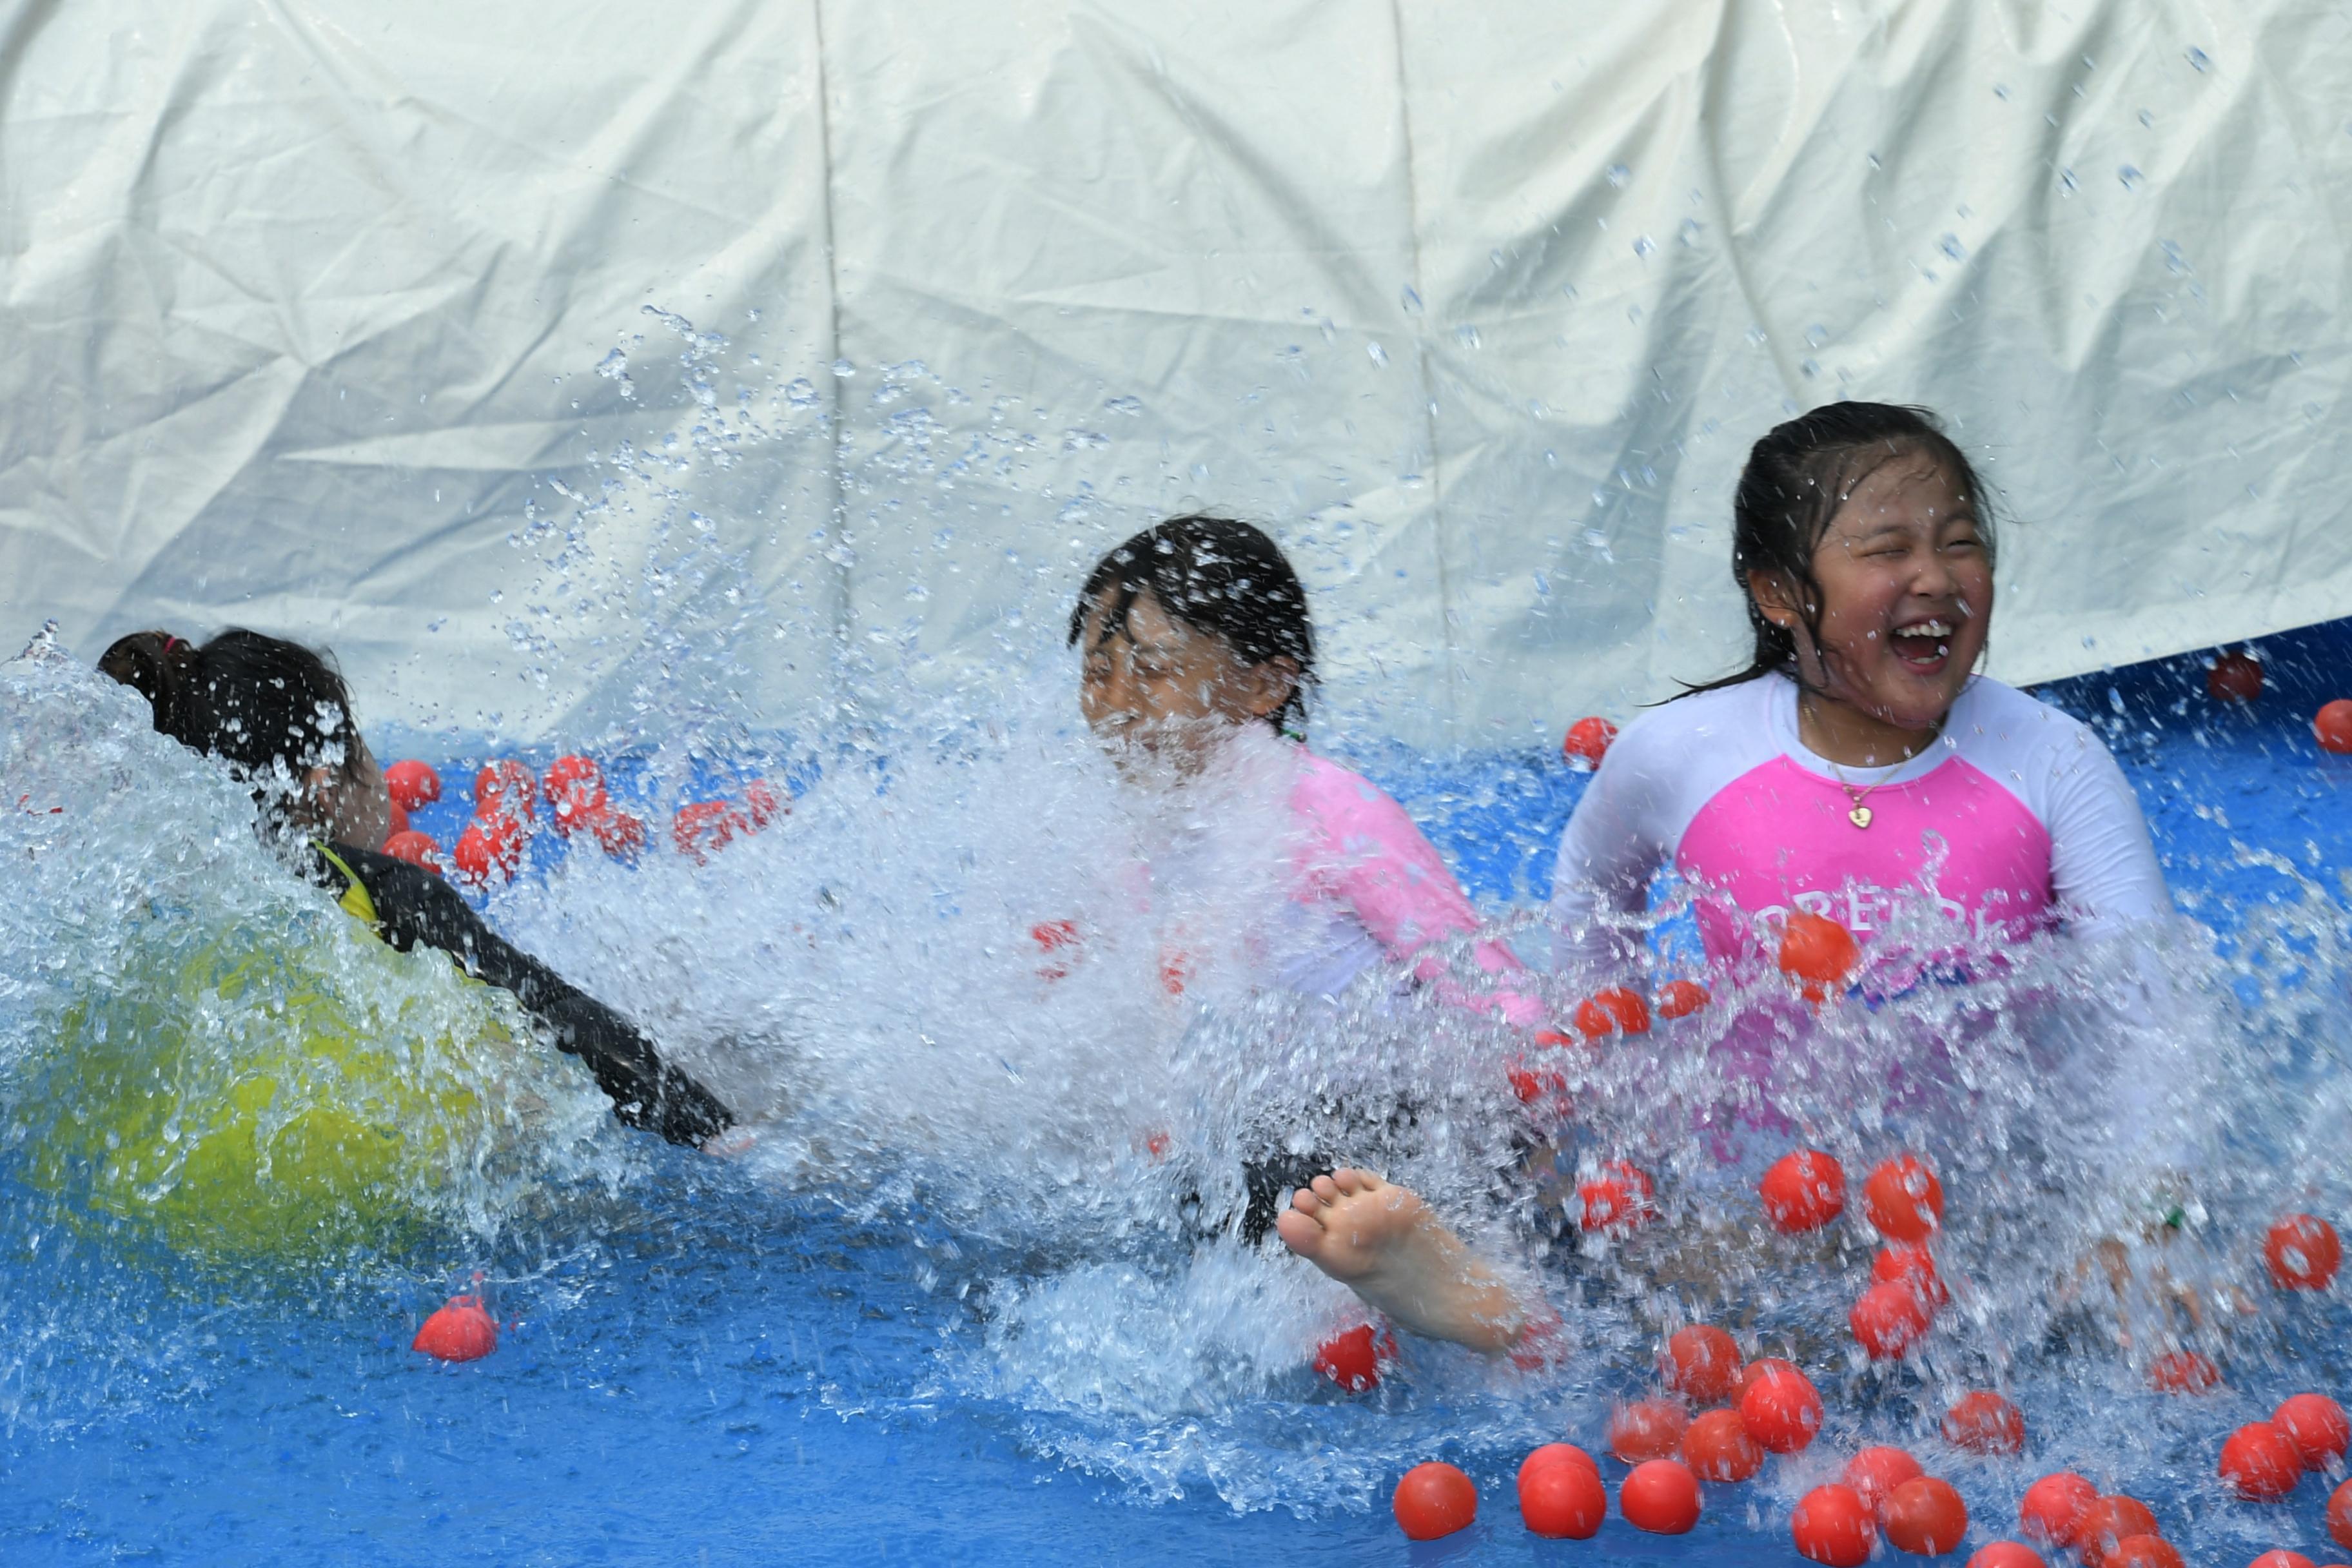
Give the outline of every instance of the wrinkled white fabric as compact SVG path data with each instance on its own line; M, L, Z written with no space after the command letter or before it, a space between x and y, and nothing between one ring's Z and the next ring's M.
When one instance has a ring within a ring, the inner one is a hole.
M1054 657L1058 616L1093 553L1160 513L1210 506L1271 521L1307 576L1328 658L1318 739L1522 745L1734 667L1745 626L1728 574L1728 496L1748 444L1790 411L1844 395L1926 402L1948 415L2011 514L1993 673L2032 680L2336 616L2352 594L2334 424L2351 392L2352 250L2315 238L2352 229L2352 29L2309 0L2248 0L2223 12L2132 0L1626 5L1592 0L1188 0L1172 5L730 0L655 17L620 2L22 6L0 28L0 605L17 643L50 614L79 653L147 625L200 634L234 620L333 644L375 715L524 738L635 725L640 682L669 679L660 713L792 721L844 671L875 693L956 683Z

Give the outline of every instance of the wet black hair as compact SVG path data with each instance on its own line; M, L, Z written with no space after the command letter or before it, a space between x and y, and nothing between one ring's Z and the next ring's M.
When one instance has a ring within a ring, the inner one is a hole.
M1779 425L1753 445L1734 500L1733 574L1743 595L1755 642L1748 666L1719 679L1687 686L1679 697L1726 688L1781 671L1798 676L1794 633L1768 620L1751 590L1758 573L1782 572L1800 586L1804 623L1818 645L1819 589L1811 560L1841 506L1862 482L1888 461L1923 452L1946 469L1973 510L1990 566L1994 552L1993 518L1982 486L1972 464L1930 411L1921 406L1839 401Z
M1313 682L1314 640L1304 586L1280 549L1265 532L1247 522L1205 515L1173 517L1133 536L1105 554L1087 577L1070 617L1066 644L1075 647L1083 634L1087 614L1106 593L1111 595L1104 618L1102 637L1128 633L1128 617L1138 597L1147 592L1167 614L1192 628L1220 637L1244 664L1256 668L1281 657L1293 662L1299 672L1289 696L1265 721L1278 733L1303 728L1307 688Z
M200 647L161 630L131 634L110 646L98 660L100 672L142 693L152 705L154 729L195 751L223 758L262 794L273 781L291 782L321 763L332 763L347 778L358 765L361 747L347 685L325 656L299 644L241 628L226 631Z

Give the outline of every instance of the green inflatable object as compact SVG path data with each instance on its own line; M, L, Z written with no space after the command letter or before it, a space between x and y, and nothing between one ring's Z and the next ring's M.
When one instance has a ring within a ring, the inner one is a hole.
M141 937L127 973L103 977L63 1018L57 1052L20 1114L47 1121L26 1140L26 1181L58 1198L70 1223L103 1216L149 1230L173 1253L221 1264L309 1264L356 1251L394 1249L446 1226L488 1171L515 1113L508 1086L522 1070L520 1018L504 995L461 977L440 953L395 954L358 922L336 914L300 936L240 931L200 937L183 921L157 921Z

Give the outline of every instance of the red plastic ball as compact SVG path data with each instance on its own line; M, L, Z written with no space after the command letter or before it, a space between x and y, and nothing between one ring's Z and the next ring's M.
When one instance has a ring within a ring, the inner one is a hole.
M1550 1443L1538 1446L1528 1453L1519 1468L1518 1478L1522 1482L1535 1470L1553 1464L1573 1464L1598 1474L1598 1464L1588 1452L1576 1445L1562 1443Z
M2329 1499L2325 1514L2326 1527L2331 1539L2339 1545L2352 1549L2352 1479L2337 1487Z
M486 765L478 773L475 784L475 816L479 818L501 814L535 820L538 783L526 764L512 759L503 759Z
M2302 1452L2293 1439L2270 1422L2255 1422L2241 1426L2223 1442L2217 1465L2218 1473L2242 1500L2276 1502L2292 1493L2305 1468Z
M2176 1548L2158 1535L2148 1533L2121 1539L2114 1551L2107 1555L2100 1568L2186 1568L2185 1561Z
M2330 701L2321 707L2315 718L2313 727L2315 738L2322 750L2336 754L2352 753L2352 700L2338 699Z
M1895 1242L1923 1243L1939 1228L1944 1210L1944 1192L1931 1167L1916 1155L1907 1153L1875 1166L1864 1183L1864 1211L1874 1227Z
M1970 1452L1986 1455L2015 1455L2022 1452L2026 1436L2023 1414L2014 1404L1994 1391L1978 1390L1966 1394L1948 1409L1941 1425L1945 1438L1956 1447Z
M446 1362L468 1362L487 1356L495 1350L498 1339L497 1327L478 1296L462 1295L452 1298L425 1320L412 1342L412 1349Z
M745 810L754 829L763 829L778 816L790 814L790 804L763 778L753 778L743 786L743 799Z
M2199 1352L2178 1351L2160 1355L2150 1363L2147 1376L2151 1387L2164 1393L2200 1394L2219 1385L2221 1380L2219 1369L2210 1359Z
M710 801L683 805L673 816L672 839L678 852L699 864L705 863L707 854L725 847L739 832L749 836L751 830L749 821L730 801Z
M412 825L407 812L395 798L388 802L388 816L387 839L412 830Z
M2344 1457L2352 1439L2352 1424L2340 1405L2331 1398L2313 1392L2291 1395L2275 1409L2271 1422L2290 1438L2301 1454L2305 1469L2320 1470Z
M1897 1359L1925 1334L1930 1324L1930 1312L1919 1294L1906 1283L1876 1283L1866 1289L1849 1310L1849 1325L1855 1339L1874 1360Z
M2098 1498L2084 1514L2075 1541L2087 1568L2109 1568L2118 1544L2126 1540L2158 1533L2158 1524L2152 1511L2137 1500L2123 1494L2108 1494Z
M1574 1209L1581 1230L1631 1232L1654 1215L1654 1185L1648 1174L1625 1161L1604 1162L1597 1174L1580 1180L1576 1187Z
M2323 1218L2299 1213L2284 1217L2271 1226L2264 1241L2264 1255L2274 1281L2280 1289L2318 1289L2326 1288L2336 1273L2342 1259L2341 1241L2334 1226Z
M1776 1358L1765 1358L1750 1365L1738 1408L1748 1434L1769 1452L1785 1454L1799 1452L1810 1445L1822 1425L1823 1409L1820 1395L1803 1373L1791 1364Z
M606 791L600 766L591 758L575 754L561 757L550 766L542 779L542 789L553 824L561 834L568 836L586 814L606 803Z
M2312 1559L2299 1552L2283 1549L2276 1549L2263 1553L2249 1563L2247 1568L2318 1568Z
M1956 1549L1967 1533L1969 1515L1966 1505L1957 1489L1939 1479L1923 1476L1906 1482L1895 1489L1886 1505L1884 1528L1887 1540L1900 1551L1920 1555L1939 1555Z
M1467 1527L1475 1521L1478 1500L1476 1486L1462 1469L1444 1462L1425 1462L1408 1470L1399 1482L1392 1498L1392 1512L1406 1537L1419 1541L1440 1539Z
M584 824L603 851L612 858L632 862L643 850L647 840L646 827L643 818L614 807L608 803L602 808L586 814Z
M1909 1452L1895 1447L1881 1446L1864 1448L1848 1462L1842 1478L1868 1506L1874 1518L1882 1518L1891 1496L1897 1488L1924 1475L1924 1468Z
M423 868L438 875L444 874L444 859L438 844L426 834L412 830L392 834L382 847L382 853Z
M1804 994L1811 999L1820 1001L1829 987L1842 984L1859 963L1860 949L1851 931L1832 919L1799 910L1787 916L1777 965L1785 973L1802 983Z
M386 785L393 800L406 811L414 811L438 801L441 795L441 780L436 771L422 761L402 759L383 769Z
M1949 1302L1949 1293L1941 1279L1930 1250L1925 1244L1894 1243L1881 1248L1873 1259L1873 1279L1880 1282L1902 1282L1911 1287L1929 1307L1939 1307Z
M493 880L512 880L520 863L522 837L519 825L510 817L469 822L450 852L450 863L463 879L479 886Z
M1694 1015L1709 1005L1712 996L1705 986L1685 978L1667 982L1658 992L1655 1000L1655 1010L1659 1016L1668 1019L1677 1019Z
M1522 1469L1517 1485L1517 1498L1523 1521L1529 1531L1547 1538L1585 1540L1597 1533L1607 1515L1607 1491L1596 1469L1586 1464L1560 1461Z
M1836 1218L1844 1209L1845 1173L1841 1163L1827 1152L1801 1149L1780 1158L1763 1174L1758 1188L1764 1211L1776 1228L1789 1235L1817 1229Z
M1313 1369L1344 1390L1353 1393L1365 1392L1379 1386L1383 1364L1394 1360L1399 1351L1393 1336L1376 1330L1371 1323L1354 1326L1320 1342L1312 1362Z
M1713 1325L1694 1324L1676 1331L1667 1341L1661 1369L1667 1386L1705 1405L1730 1400L1738 1386L1744 1361L1737 1343L1727 1332Z
M1578 1029L1589 1038L1597 1039L1612 1033L1636 1034L1647 1033L1652 1024L1648 1005L1638 993L1623 987L1611 987L1580 1003L1573 1018Z
M1598 768L1618 732L1617 727L1603 718L1589 716L1573 722L1565 735L1562 747L1563 756L1572 765L1581 764L1587 768Z
M2079 1541L2088 1511L2100 1500L2095 1487L2083 1478L2071 1472L2060 1471L2041 1478L2028 1488L2020 1509L2020 1527L2027 1533L2051 1545L2072 1546Z
M1669 1400L1648 1400L1620 1405L1612 1412L1607 1432L1610 1451L1619 1459L1631 1465L1667 1458L1678 1453L1690 1419L1680 1405Z
M1791 1515L1790 1531L1797 1552L1810 1561L1837 1568L1857 1568L1870 1558L1876 1539L1872 1510L1851 1487L1835 1483L1813 1489L1798 1503Z
M1719 1482L1743 1482L1754 1478L1763 1464L1764 1453L1747 1431L1737 1411L1726 1408L1707 1411L1693 1419L1683 1438L1682 1456L1693 1471L1705 1480Z
M2046 1568L2043 1557L2021 1543L2008 1541L1995 1541L1979 1549L1968 1561L1965 1568Z
M1699 1481L1687 1466L1674 1458L1655 1458L1637 1465L1620 1486L1619 1510L1634 1527L1652 1533L1673 1535L1687 1533L1697 1522L1702 1510Z
M2261 663L2244 653L2232 651L2221 655L2208 671L2207 685L2210 698L2217 701L2252 702L2262 695L2264 684L2264 672Z

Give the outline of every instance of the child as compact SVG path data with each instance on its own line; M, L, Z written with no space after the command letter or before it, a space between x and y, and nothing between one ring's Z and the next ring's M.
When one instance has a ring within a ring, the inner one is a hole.
M113 643L100 658L100 671L147 697L157 731L200 752L221 758L253 790L267 827L285 841L305 873L401 952L420 942L450 953L469 974L509 992L551 1035L559 1049L585 1059L625 1124L653 1129L672 1142L697 1147L730 1124L733 1118L700 1084L659 1058L654 1044L625 1019L496 935L438 876L374 850L386 836L391 806L383 779L354 722L345 683L316 653L295 644L246 630L230 630L201 647L161 631L134 634Z
M1622 971L1637 962L1650 880L1668 859L1700 892L1700 929L1710 957L1737 968L1762 959L1759 932L1800 910L1838 920L1865 948L1893 917L1916 909L1950 921L1958 944L2000 942L2053 925L2080 937L2160 916L2170 905L2138 805L2116 764L2086 726L1973 670L1985 647L1994 603L1991 538L1979 484L1967 458L1922 410L1846 402L1780 425L1753 447L1735 500L1734 574L1746 595L1756 650L1746 670L1688 692L1625 730L1573 813L1558 858L1553 909L1569 961ZM1298 1192L1278 1226L1285 1241L1410 1329L1496 1349L1517 1317L1508 1295L1410 1192L1343 1170Z
M1906 908L1942 916L1964 946L2022 936L2054 923L2077 935L2107 931L2167 912L2169 900L2137 800L2110 756L2085 725L2012 689L1972 673L1985 648L1994 604L1992 539L1979 486L1967 458L1920 410L1845 402L1780 426L1754 447L1735 501L1734 573L1746 594L1756 648L1744 671L1686 693L1628 729L1610 751L1562 838L1552 910L1571 954L1603 964L1622 964L1636 940L1606 916L1639 916L1653 876L1671 857L1682 879L1705 890L1697 913L1708 954L1720 963L1752 960L1759 931L1797 909L1837 920L1864 944Z
M1439 855L1395 802L1364 778L1308 751L1297 735L1316 656L1304 587L1278 547L1261 531L1244 522L1192 515L1170 520L1134 536L1101 558L1081 588L1066 640L1084 653L1079 702L1087 722L1137 786L1207 798L1233 775L1270 775L1286 799L1294 835L1286 867L1289 896L1267 958L1280 984L1305 995L1333 995L1383 962L1402 965L1452 1003L1526 1023L1535 1007L1511 992L1475 995L1452 984L1428 945L1477 929L1475 911ZM1331 1162L1312 1156L1254 1164L1244 1235L1258 1240L1293 1185ZM1492 975L1521 967L1506 947L1489 942L1475 948L1475 962Z

